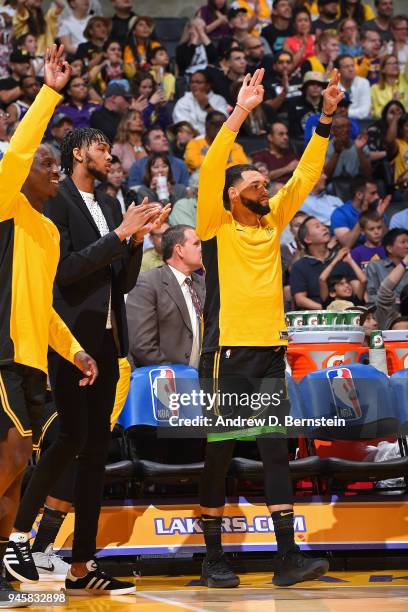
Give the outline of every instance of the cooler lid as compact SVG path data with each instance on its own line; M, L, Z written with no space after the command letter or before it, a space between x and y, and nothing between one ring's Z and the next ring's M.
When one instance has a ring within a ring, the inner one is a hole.
M408 342L408 330L384 330L382 333L384 341L391 342L399 342L403 341Z
M363 344L364 340L364 331L346 331L332 329L325 331L295 331L289 333L289 343L305 343L309 344L331 343L335 344L342 343L348 343Z

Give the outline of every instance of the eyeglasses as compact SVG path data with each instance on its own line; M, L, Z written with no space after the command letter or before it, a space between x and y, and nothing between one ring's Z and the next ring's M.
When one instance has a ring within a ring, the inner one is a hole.
M255 50L263 47L263 44L258 44L258 45L250 47L247 47L247 50Z
M0 112L0 119L6 119L10 118L10 114L6 112Z
M385 66L398 65L398 62L396 61L387 61L385 64Z

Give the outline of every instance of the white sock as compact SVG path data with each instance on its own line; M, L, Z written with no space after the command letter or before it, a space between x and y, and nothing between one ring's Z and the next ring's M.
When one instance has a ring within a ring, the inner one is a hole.
M25 543L28 542L29 538L29 534L21 532L14 532L10 534L9 540L13 542L21 543Z

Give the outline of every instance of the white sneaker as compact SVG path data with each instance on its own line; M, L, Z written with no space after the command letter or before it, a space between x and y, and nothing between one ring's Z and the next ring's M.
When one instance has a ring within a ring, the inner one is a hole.
M32 554L39 576L39 580L52 581L64 581L70 567L69 563L64 562L54 551L51 543L46 549L44 553L38 552Z

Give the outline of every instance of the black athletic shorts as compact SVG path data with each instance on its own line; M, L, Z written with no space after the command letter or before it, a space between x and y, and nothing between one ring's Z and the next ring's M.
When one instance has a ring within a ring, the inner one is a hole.
M7 437L9 429L15 427L22 437L32 436L34 449L38 443L44 422L44 409L46 389L46 374L38 369L15 363L0 366L0 442Z

